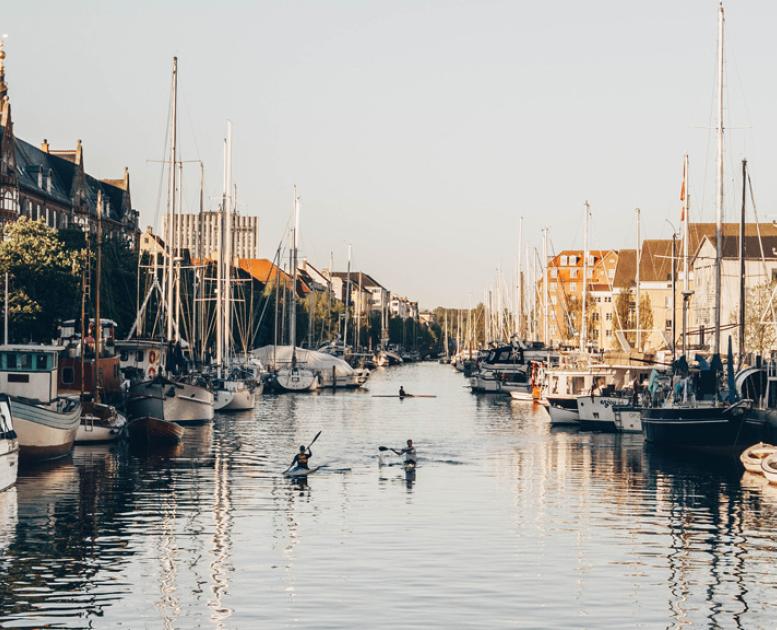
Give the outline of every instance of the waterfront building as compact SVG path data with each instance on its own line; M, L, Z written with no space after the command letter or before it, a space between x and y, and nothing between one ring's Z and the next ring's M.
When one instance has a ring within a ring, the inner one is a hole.
M98 205L97 201L100 194L103 200L102 214L104 235L108 238L122 239L133 248L137 246L138 228L138 212L132 208L129 175L127 168L118 179L97 179L86 172L83 145L79 139L74 149L53 150L45 138L38 148L16 136L5 74L5 50L0 39L0 225L23 216L44 222L52 228L65 229L76 226L88 233L96 233Z
M406 297L396 295L392 295L389 304L389 312L392 317L397 317L403 319L419 319L419 314L418 303L410 300Z
M175 219L176 226L175 235L177 246L181 249L187 249L197 257L210 258L217 261L221 227L221 213L212 211L193 213L177 213ZM259 235L259 217L233 213L232 235L233 239L232 251L235 258L253 259L258 255ZM163 234L168 234L168 214L163 219Z
M332 285L336 295L344 302L346 301L347 285L350 277L351 289L351 302L356 316L364 316L372 312L382 312L387 306L391 295L389 291L368 274L360 272L337 272L331 272Z

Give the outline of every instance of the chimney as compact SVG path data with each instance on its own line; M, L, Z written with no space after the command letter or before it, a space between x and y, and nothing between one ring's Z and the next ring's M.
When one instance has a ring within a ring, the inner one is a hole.
M41 151L45 152L46 154L50 153L50 147L48 141L44 138L40 146Z

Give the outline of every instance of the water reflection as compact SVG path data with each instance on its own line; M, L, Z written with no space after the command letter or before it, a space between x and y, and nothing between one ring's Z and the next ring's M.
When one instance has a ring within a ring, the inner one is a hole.
M16 489L0 494L0 625L38 626L47 625L124 627L321 627L358 628L375 623L375 612L391 611L391 625L481 628L486 610L490 627L626 627L769 627L777 588L772 569L776 548L777 489L758 476L743 475L736 461L671 455L646 449L641 437L550 430L544 408L468 393L460 376L441 365L416 365L377 373L374 391L393 391L400 386L438 394L438 399L400 401L339 392L310 396L265 396L255 414L219 415L214 424L187 428L185 443L173 450L152 452L106 447L78 448L71 460L22 472ZM314 451L316 464L325 464L314 477L293 482L280 476L296 450L323 429ZM419 449L419 471L377 464L377 444L401 444L411 436Z

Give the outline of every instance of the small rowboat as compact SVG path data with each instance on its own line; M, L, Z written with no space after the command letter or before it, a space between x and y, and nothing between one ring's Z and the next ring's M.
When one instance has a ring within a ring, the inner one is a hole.
M771 455L777 453L777 446L760 442L749 447L741 453L740 460L745 469L749 472L759 474L763 474L762 469L762 462Z
M284 476L288 478L296 478L305 477L316 472L320 467L306 468L298 467L294 467L284 471Z
M131 442L150 445L149 446L178 444L182 439L184 433L184 429L176 423L148 416L133 419L128 426L128 431Z
M777 484L777 452L764 458L761 463L761 472L771 484Z

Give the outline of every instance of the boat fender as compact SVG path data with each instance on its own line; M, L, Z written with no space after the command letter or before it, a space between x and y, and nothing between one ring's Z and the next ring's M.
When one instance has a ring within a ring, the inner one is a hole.
M152 349L149 353L149 361L151 364L155 364L157 359L156 352Z
M155 378L156 372L154 367L149 367L148 370L148 377L151 379Z

